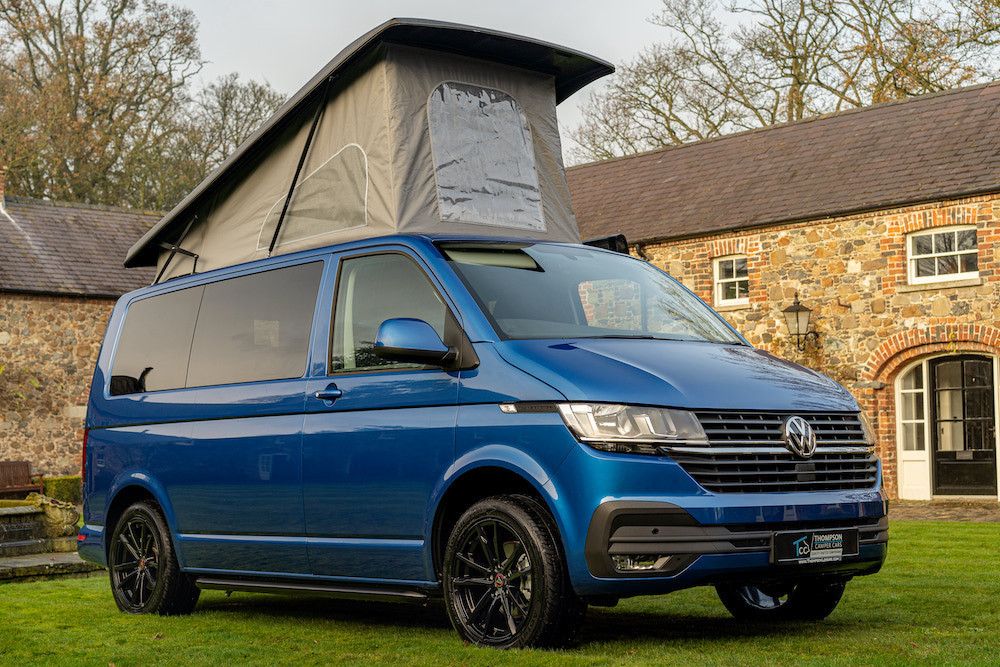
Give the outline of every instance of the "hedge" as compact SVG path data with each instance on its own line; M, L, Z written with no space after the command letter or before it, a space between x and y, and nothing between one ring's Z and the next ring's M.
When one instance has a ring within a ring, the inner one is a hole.
M47 477L43 478L44 490L44 495L59 500L79 505L82 501L81 477L78 475L71 475L69 476L61 476Z

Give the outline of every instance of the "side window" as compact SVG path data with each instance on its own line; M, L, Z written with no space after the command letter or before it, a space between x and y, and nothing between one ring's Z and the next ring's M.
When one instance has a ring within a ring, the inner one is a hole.
M189 387L301 377L305 372L311 328L323 266L321 261L216 282L206 286L192 346L187 381Z
M343 261L338 280L331 355L331 372L344 372L408 366L385 361L374 354L374 343L378 329L385 320L396 318L414 318L426 321L444 340L448 310L430 281L414 261L404 255L392 253L351 258Z
M122 395L184 387L192 337L204 287L195 287L144 299L129 306L114 358L110 388L110 395Z
M748 291L749 287L747 256L730 256L714 259L714 271L715 293L714 300L716 306L741 305L749 303Z
M587 325L591 327L637 331L643 330L643 305L640 285L632 281L621 279L602 279L584 282L577 286Z
M545 230L532 138L526 115L518 103L508 94L494 89L454 82L444 82L434 89L428 101L428 119L440 216L443 221L475 224L541 231Z

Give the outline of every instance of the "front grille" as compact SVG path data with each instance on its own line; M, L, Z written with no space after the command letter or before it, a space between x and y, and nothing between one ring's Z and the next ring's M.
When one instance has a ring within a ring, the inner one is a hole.
M712 492L747 493L864 489L874 487L877 477L877 462L873 448L866 442L859 415L850 413L799 414L810 423L816 434L817 446L815 454L809 459L801 459L787 450L782 435L783 422L792 414L728 412L695 412L709 440L706 444L690 444L669 447L670 456L703 487Z

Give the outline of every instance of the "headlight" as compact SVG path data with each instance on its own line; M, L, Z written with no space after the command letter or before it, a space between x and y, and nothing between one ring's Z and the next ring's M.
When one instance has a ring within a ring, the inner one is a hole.
M558 409L567 426L580 441L602 451L610 452L661 455L660 446L674 444L706 444L706 436L694 413L672 409L611 404L569 403L557 405Z

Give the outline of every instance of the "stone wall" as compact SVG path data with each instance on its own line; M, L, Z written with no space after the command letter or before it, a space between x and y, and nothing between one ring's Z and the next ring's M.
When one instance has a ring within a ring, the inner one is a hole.
M0 460L22 459L31 460L35 471L47 474L75 474L79 472L81 440L88 391L102 338L114 302L110 300L13 294L0 292L0 451Z
M829 374L853 392L876 423L887 488L895 496L896 447L893 381L909 360L940 351L1000 352L1000 332L991 326L1000 320L1000 219L1000 195L985 196L675 241L644 247L645 254L711 304L713 300L713 258L736 254L747 254L750 288L748 305L718 309L753 345ZM977 226L980 279L949 284L907 285L905 234L915 230L961 224ZM796 293L813 312L812 321L821 338L799 353L789 335L781 310L791 304Z

